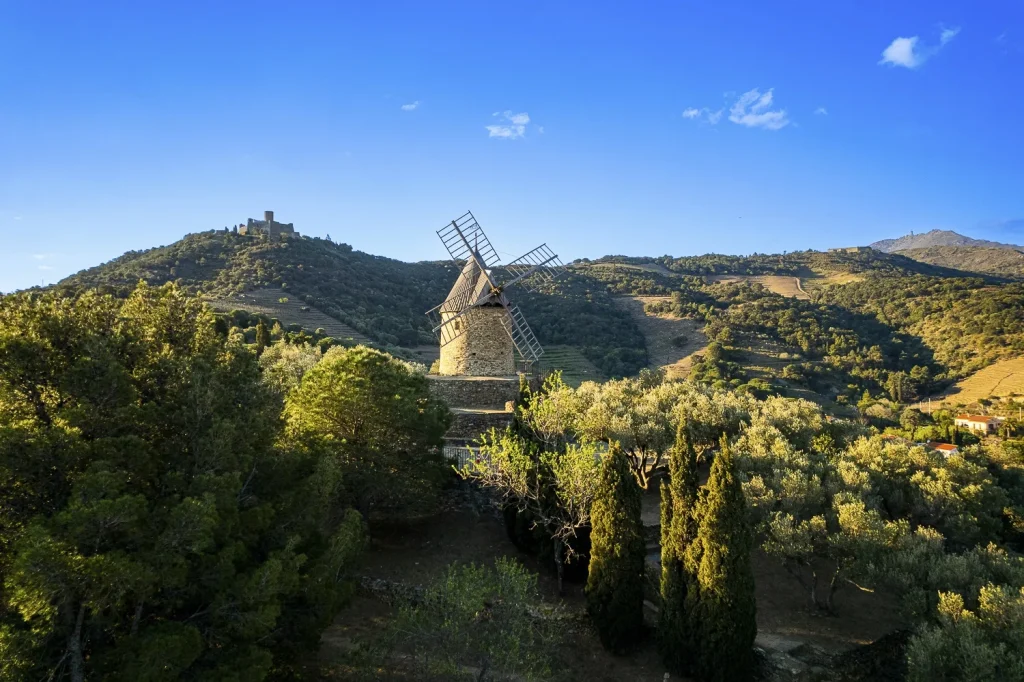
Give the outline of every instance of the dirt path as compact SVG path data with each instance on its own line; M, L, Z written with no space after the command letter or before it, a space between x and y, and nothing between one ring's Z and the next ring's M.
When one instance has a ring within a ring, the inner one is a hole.
M669 378L686 378L692 363L692 356L707 346L708 342L703 332L703 325L696 321L667 316L648 314L644 308L647 302L668 301L670 297L639 296L615 298L616 304L629 311L636 321L644 336L651 367L663 368ZM676 345L675 340L681 337L684 341L683 345Z

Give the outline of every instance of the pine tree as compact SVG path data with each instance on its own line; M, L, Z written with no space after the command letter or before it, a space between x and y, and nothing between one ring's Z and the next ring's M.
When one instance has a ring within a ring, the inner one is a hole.
M699 594L696 583L699 546L694 542L697 528L698 476L695 451L686 435L685 425L680 425L677 431L676 441L669 457L670 483L662 483L661 520L661 609L659 618L658 645L664 664L675 674L685 674L690 671L695 654L694 611Z
M591 552L587 590L588 609L605 648L617 653L625 652L637 642L643 631L643 593L645 558L645 546L641 513L641 491L630 469L628 459L615 444L602 463L599 483L591 510Z
M753 573L750 558L753 539L744 495L726 439L723 435L720 451L714 461L701 505L700 523L697 536L701 553L698 572L700 607L699 653L696 672L700 679L716 682L735 682L751 678L754 668L753 646L757 631Z

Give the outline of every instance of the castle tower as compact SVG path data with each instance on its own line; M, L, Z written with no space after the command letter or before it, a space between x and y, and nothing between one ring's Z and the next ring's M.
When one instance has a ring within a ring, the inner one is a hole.
M470 259L466 264L459 279L449 294L440 312L442 321L455 320L450 323L456 337L441 347L438 373L443 376L509 377L516 374L514 346L506 327L508 316L502 300L503 293L494 293L474 260ZM467 298L471 301L480 303L458 318L458 311L464 309L458 302Z

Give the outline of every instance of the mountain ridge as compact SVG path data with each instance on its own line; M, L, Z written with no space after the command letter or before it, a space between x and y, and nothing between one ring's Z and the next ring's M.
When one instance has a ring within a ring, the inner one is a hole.
M910 234L897 238L880 240L868 245L871 248L888 253L900 252L911 249L920 249L944 246L993 248L1020 250L1024 247L1016 245L968 237L951 230L934 229L922 234Z

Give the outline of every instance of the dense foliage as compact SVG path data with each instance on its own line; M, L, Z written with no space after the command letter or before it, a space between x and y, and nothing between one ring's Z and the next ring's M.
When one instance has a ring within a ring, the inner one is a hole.
M123 300L88 292L76 298L23 294L0 299L0 650L1 679L262 680L315 644L345 592L347 569L363 546L363 521L341 500L338 467L317 453L275 444L279 421L275 399L262 383L254 353L218 334L211 313L172 285L158 289L141 286Z
M287 437L307 450L329 456L338 468L346 495L366 517L376 511L410 511L435 500L447 468L439 451L451 419L446 405L430 395L426 377L414 368L380 351L360 346L352 349L333 348L303 376L301 382L288 396L284 411Z
M1024 350L1024 284L993 285L978 278L872 277L863 281L824 289L816 296L819 301L874 315L881 322L893 328L918 337L933 351L935 360L943 366L950 377L963 376L1003 357L1019 356Z

